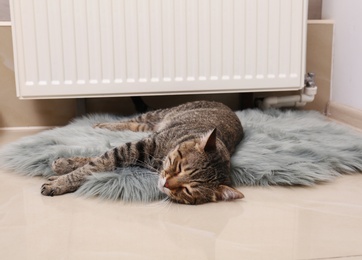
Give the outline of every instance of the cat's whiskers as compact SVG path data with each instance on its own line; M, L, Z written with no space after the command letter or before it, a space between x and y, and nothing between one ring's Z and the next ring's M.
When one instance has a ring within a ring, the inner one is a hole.
M165 208L167 211L168 212L171 208L172 207L174 206L174 202L173 204L172 201L168 196L167 199L165 201Z
M153 203L147 206L150 208L161 209L166 209L168 211L170 208L172 203L168 197L164 197L163 199Z
M160 160L158 159L153 155L145 151L143 151L143 153L152 159L156 160Z
M158 173L158 169L152 166L150 161L150 163L145 163L147 162L142 161L135 157L133 157L133 160L135 164L138 164L143 167L154 171L157 173ZM144 153L145 155L149 157L155 161L162 161L161 159L157 159L156 157L149 153L145 152Z
M151 170L158 174L158 170L154 167L151 165L137 159L135 160L136 164L137 164L143 167Z

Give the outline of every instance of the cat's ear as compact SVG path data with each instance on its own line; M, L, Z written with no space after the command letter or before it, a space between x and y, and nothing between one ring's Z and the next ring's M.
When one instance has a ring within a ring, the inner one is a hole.
M201 143L201 148L205 151L214 151L216 148L216 135L217 131L215 127L214 129L209 132L203 137L202 136Z
M216 192L216 199L219 200L229 201L231 200L240 199L244 198L244 196L241 192L234 188L224 185L219 185L219 186Z

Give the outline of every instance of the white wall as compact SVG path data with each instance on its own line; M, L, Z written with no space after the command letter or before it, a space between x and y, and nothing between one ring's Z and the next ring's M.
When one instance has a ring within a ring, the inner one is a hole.
M328 0L323 2L322 15L322 19L331 19L335 21L334 48L334 58L332 82L332 93L331 100L338 103L362 110L362 0Z

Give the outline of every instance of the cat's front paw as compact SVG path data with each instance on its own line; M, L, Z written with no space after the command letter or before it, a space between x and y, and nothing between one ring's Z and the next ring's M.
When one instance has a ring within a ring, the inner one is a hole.
M67 192L64 186L60 181L59 183L59 177L57 176L53 176L49 178L47 182L44 183L41 187L41 194L47 196L52 196L59 195L63 194Z

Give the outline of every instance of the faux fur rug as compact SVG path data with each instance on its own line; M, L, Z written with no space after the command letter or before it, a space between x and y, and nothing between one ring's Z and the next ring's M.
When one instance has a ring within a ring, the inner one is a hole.
M244 127L245 137L238 147L232 158L232 180L236 186L249 185L310 185L331 180L342 173L362 173L362 135L340 125L329 121L323 116L316 112L270 110L266 111L254 110L236 111ZM91 125L101 122L121 121L122 117L107 115L90 115L74 121L67 126L42 132L34 136L26 137L5 146L0 151L0 163L1 167L24 175L49 177L53 174L50 167L53 160L59 157L86 156L92 156L99 155L113 147L129 141L137 141L148 133L120 132L114 132L102 129L93 129ZM157 189L158 175L142 168L133 167L122 169L118 169L114 172L94 174L76 193L87 196L97 196L109 199L120 199L126 201L150 201L160 199L164 196Z

